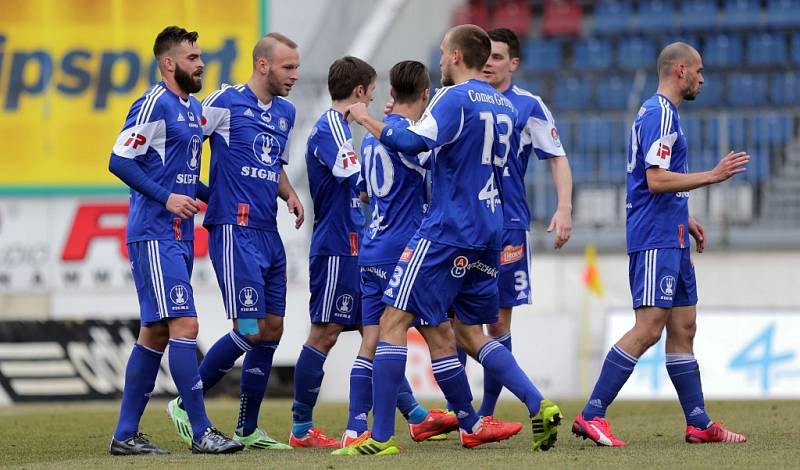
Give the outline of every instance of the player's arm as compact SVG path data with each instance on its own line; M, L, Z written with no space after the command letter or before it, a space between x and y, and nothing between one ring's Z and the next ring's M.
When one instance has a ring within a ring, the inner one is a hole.
M230 127L230 117L229 98L228 94L223 91L227 88L223 88L212 93L204 99L202 103L203 109L201 121L204 139L209 138L212 134L216 133L224 139L226 143L229 143Z
M735 175L746 171L746 166L750 160L750 156L745 152L730 151L713 169L705 172L685 173L673 172L658 166L650 166L646 172L648 187L651 193L670 193L688 191L709 185L723 182Z
M290 182L287 174L284 170L280 175L278 187L278 196L286 202L290 214L296 215L295 228L299 229L302 225L304 221L304 208L296 192Z
M167 209L174 214L184 219L192 216L199 211L199 205L193 198L181 194L171 193L147 175L136 160L142 161L147 158L164 158L165 154L166 134L166 124L160 115L160 108L157 104L146 121L141 123L140 108L145 100L139 100L131 109L125 127L118 137L109 160L109 171L130 187L149 198L164 204Z
M549 225L547 231L552 232L555 230L556 237L554 241L554 248L559 249L568 241L571 235L572 227L572 192L573 184L571 171L569 162L566 156L558 156L548 160L550 167L554 184L557 194L557 207L556 211L552 217Z
M352 116L353 120L362 126L371 134L380 140L382 144L394 150L409 154L418 154L428 149L425 142L420 136L401 127L396 127L388 126L380 120L374 118L369 115L365 105L361 102L348 107L348 115Z
M692 237L695 239L697 252L702 253L705 247L706 234L704 226L693 217L691 215L689 218L689 231Z

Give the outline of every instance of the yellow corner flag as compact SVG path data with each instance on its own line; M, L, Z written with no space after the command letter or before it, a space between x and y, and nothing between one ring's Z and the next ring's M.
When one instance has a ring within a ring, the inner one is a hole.
M591 243L586 246L585 251L586 264L584 272L584 283L588 290L599 297L603 297L603 288L597 267L596 250L595 245Z

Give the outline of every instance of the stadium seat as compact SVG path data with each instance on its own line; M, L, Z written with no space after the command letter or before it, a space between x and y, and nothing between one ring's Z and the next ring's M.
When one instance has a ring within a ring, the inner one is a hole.
M780 33L776 33L762 32L748 37L747 42L747 64L761 66L770 65L780 65L785 63L787 59L786 46L786 39L784 35Z
M708 31L716 28L718 12L715 0L688 0L683 2L678 22L686 31Z
M553 72L562 69L562 42L556 39L530 39L524 43L523 49L521 52L522 58L521 69L526 71L543 72Z
M727 103L733 106L762 106L767 103L767 82L766 78L763 74L742 72L730 74L728 78L728 90Z
M567 111L574 110L588 109L590 104L591 96L591 80L587 78L579 78L575 76L567 76L567 78L556 80L555 92L553 104L554 109Z
M594 10L594 22L592 31L595 33L622 33L631 29L632 24L631 20L633 12L629 1L621 0L603 0L597 4Z
M681 118L681 127L684 133L691 155L692 151L702 148L703 139L702 138L702 123L700 118L691 116Z
M800 104L800 78L796 72L785 72L772 75L770 87L770 100L773 106L795 106Z
M639 21L638 24L638 29L649 34L672 30L674 25L674 2L661 0L647 0L640 3L638 14Z
M792 27L800 26L800 0L769 0L767 3L767 24L772 27Z
M753 121L753 127L754 145L757 147L763 146L778 147L786 145L790 140L792 136L792 116L786 113L780 113L768 112L757 115Z
M646 100L656 93L658 86L658 78L656 74L648 70L648 73L645 82L642 87L640 91L639 103L636 104L641 105Z
M703 59L704 65L711 66L729 66L741 64L743 56L741 39L738 35L726 34L716 34L706 38L703 50Z
M723 26L733 29L752 29L758 27L761 22L761 9L759 0L725 0L723 10Z
M794 33L791 37L791 60L794 65L800 65L800 33Z
M706 107L715 107L720 105L723 101L724 79L722 74L714 74L704 73L704 84L701 89L701 91L694 102L692 102L691 106Z
M617 52L617 61L620 66L625 69L635 69L644 68L648 69L652 68L655 63L658 53L655 48L655 44L651 39L637 36L632 36L620 40L619 46Z
M543 36L554 36L567 35L578 36L582 33L583 14L580 4L575 0L546 0L544 4L542 16L542 32Z
M490 21L489 9L483 0L470 0L468 3L458 7L453 10L452 25L467 24L474 24L485 29L489 29Z
M729 115L727 118L728 135L727 148L732 149L749 149L751 142L748 138L748 123L751 121L739 115Z
M569 156L574 183L582 183L593 182L596 177L596 166L594 160L594 155L588 153L576 151Z
M491 23L493 28L507 28L516 32L519 36L524 37L528 36L531 30L532 18L532 14L530 9L524 1L520 0L508 0L497 5L493 11Z
M596 93L596 98L597 104L601 109L616 110L621 110L626 108L631 88L632 78L628 76L611 75L599 78L597 82Z
M596 37L587 38L579 40L575 45L575 49L573 59L573 66L575 69L598 70L605 69L611 66L613 59L613 52L611 44L608 39Z

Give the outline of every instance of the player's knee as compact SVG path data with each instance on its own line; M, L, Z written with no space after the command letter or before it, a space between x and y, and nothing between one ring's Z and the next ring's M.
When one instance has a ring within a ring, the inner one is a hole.
M510 331L509 327L501 320L496 323L488 325L487 330L490 336L497 338L501 337L509 333Z
M261 332L261 337L262 341L279 342L282 336L284 329L282 318L278 317L282 321L271 321L268 319L264 324L263 330Z
M173 338L185 338L194 339L198 337L199 325L196 317L179 317L169 320L169 336Z
M646 348L648 348L658 343L661 337L662 333L661 329L652 328L642 329L639 335L640 340Z

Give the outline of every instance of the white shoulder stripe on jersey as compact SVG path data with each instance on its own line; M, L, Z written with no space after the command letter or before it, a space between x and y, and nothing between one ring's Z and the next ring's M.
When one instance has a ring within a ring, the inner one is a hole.
M530 92L517 86L517 85L512 86L512 90L515 94L532 98L536 98L537 97Z
M664 98L659 97L659 101L662 109L661 118L661 130L660 137L662 137L669 134L672 124L672 112L671 108Z
M341 136L337 131L338 131L334 124L337 119L335 112L330 109L326 114L326 116L331 134L332 134L337 144L337 147L341 148L344 144L344 141Z
M166 90L158 84L146 97L137 115L137 119L136 124L142 124L147 122L158 99Z
M349 139L346 134L343 128L338 114L332 111L330 121L332 124L332 131L335 131L339 138L338 145L341 149Z
M161 88L159 84L154 85L145 93L143 102L142 103L137 114L136 123L137 125L141 123L142 117L146 110L147 105L152 96L160 91Z
M437 92L431 100L429 104L427 109L429 110L433 108L434 106L444 95L451 87L442 87Z
M204 106L208 106L212 105L215 100L225 91L224 87L223 89L220 89L213 92L209 95L202 101L202 105Z

